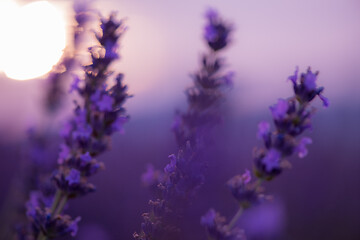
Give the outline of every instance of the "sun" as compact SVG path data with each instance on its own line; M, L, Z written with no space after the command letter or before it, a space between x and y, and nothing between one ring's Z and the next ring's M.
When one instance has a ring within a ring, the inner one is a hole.
M25 80L39 77L49 72L52 68L59 60L62 54L66 44L66 28L65 21L60 11L53 5L46 1L37 1L20 7L12 0L0 0L0 71L3 71L9 78L17 80Z

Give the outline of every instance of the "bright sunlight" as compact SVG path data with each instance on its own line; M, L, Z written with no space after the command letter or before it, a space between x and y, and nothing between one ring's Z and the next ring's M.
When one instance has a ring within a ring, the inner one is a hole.
M23 6L18 6L14 0L0 0L0 71L4 72L9 78L17 80L25 80L39 77L49 72L52 68L59 60L65 47L66 41L66 36L65 21L61 12L52 5L46 1L39 1L30 3Z

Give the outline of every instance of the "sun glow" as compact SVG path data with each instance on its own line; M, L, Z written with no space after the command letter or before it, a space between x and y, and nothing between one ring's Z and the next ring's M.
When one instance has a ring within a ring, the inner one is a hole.
M60 11L51 4L46 1L38 1L20 7L12 0L0 0L0 71L2 71L10 78L17 80L25 80L39 77L49 72L52 68L59 60L65 47L66 41L66 28L64 19Z

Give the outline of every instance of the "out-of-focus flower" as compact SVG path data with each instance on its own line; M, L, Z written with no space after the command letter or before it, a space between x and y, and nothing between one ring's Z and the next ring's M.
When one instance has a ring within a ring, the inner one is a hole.
M227 184L230 190L235 198L239 203L239 204L245 208L254 204L258 203L259 199L259 193L255 184L250 183L251 179L250 171L246 170L245 174L235 176L228 181Z
M230 41L230 36L229 36L233 28L231 25L223 21L220 17L218 13L215 9L209 8L205 15L208 21L205 27L204 36L204 38L207 42L210 47L213 51L217 51L222 49L228 45Z
M192 77L194 82L193 86L186 89L188 105L186 112L177 111L172 127L178 147L178 153L169 156L170 161L164 168L163 173L160 178L152 168L148 168L147 173L142 175L142 179L147 181L147 185L154 186L158 186L155 190L156 196L154 200L150 201L151 211L142 215L144 220L141 226L141 233L134 233L134 238L138 240L160 239L179 239L180 228L175 223L181 217L184 210L191 202L191 200L198 190L204 183L205 176L206 162L203 158L203 153L208 145L210 133L215 126L221 122L222 118L219 107L225 98L224 90L232 86L234 72L223 72L224 64L223 59L218 56L218 52L229 44L229 35L232 29L229 24L225 23L214 10L209 10L206 15L207 24L205 28L204 40L208 43L209 50L209 54L204 54L201 60L201 68ZM155 185L154 181L155 177L158 181Z
M295 150L298 154L299 157L302 158L306 156L308 152L308 149L307 151L306 145L310 144L312 143L312 139L307 137L303 137L299 142Z
M272 113L274 119L276 120L280 120L284 119L287 113L289 108L289 102L283 99L279 99L277 104L274 104L276 105L270 107L270 109Z

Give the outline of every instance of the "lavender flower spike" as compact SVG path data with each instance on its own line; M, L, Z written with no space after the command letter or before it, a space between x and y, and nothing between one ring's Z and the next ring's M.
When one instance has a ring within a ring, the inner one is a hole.
M211 47L213 51L217 51L222 49L228 45L229 43L229 36L233 28L232 26L224 22L220 17L218 13L215 9L213 9L209 8L205 15L208 21L206 26L205 27L204 37L210 47Z
M85 79L81 82L77 77L73 89L79 93L82 101L76 103L73 117L66 125L61 134L64 141L61 147L58 163L58 167L54 173L52 178L56 184L57 192L54 197L50 208L39 204L28 205L29 218L33 227L33 239L41 240L69 235L75 236L80 218L72 220L70 216L62 214L68 199L84 195L94 191L96 187L89 182L89 178L103 168L104 164L96 158L109 148L110 137L115 131L123 129L119 125L125 123L124 119L128 118L123 107L124 103L128 97L127 88L122 82L123 75L119 74L114 78L115 82L112 86L108 82L111 72L108 67L118 57L117 48L119 39L124 32L123 22L114 20L116 15L112 14L108 19L101 19L101 27L102 33L96 35L99 45L90 49L92 64L84 67Z
M279 175L290 164L286 158L296 154L301 158L306 156L308 152L305 145L312 143L311 138L305 137L298 140L298 136L311 127L311 118L314 112L309 106L311 101L317 96L323 101L324 106L328 106L328 101L322 94L324 88L317 88L316 83L318 72L314 73L308 68L307 72L302 74L299 83L297 78L298 72L297 68L294 76L288 77L293 83L295 96L287 99L279 99L277 104L270 107L276 131L270 132L270 124L266 122L261 122L258 126L258 138L264 140L264 148L255 150L254 159L254 174L258 180L251 182L248 171L244 174L240 176L236 176L229 180L228 185L233 195L240 207L230 222L226 224L222 221L212 221L212 225L207 221L203 220L209 218L209 212L201 218L201 223L205 227L210 238L217 240L224 239L223 234L219 234L221 229L226 229L226 233L236 229L236 224L244 209L245 209L264 200L263 190L261 186L262 182L266 180L269 181ZM209 211L214 212L214 210Z
M229 37L232 27L221 19L215 10L210 9L206 14L207 22L205 29L204 39L207 44L209 49L209 53L203 55L201 63L201 69L193 75L194 85L186 90L188 105L188 109L184 112L178 111L172 128L178 145L178 153L169 155L170 163L165 166L162 175L150 168L142 178L145 185L149 185L153 187L156 196L150 202L150 212L143 214L144 223L142 223L140 233L135 233L134 238L138 240L148 240L152 239L161 240L171 239L175 240L180 238L180 230L176 223L181 217L185 208L190 204L192 198L203 184L205 177L206 162L204 160L204 153L209 141L209 133L212 128L221 122L221 118L219 106L224 99L224 90L230 87L232 83L233 72L223 73L223 60L216 54L227 46L229 42ZM154 185L154 180L158 181Z

